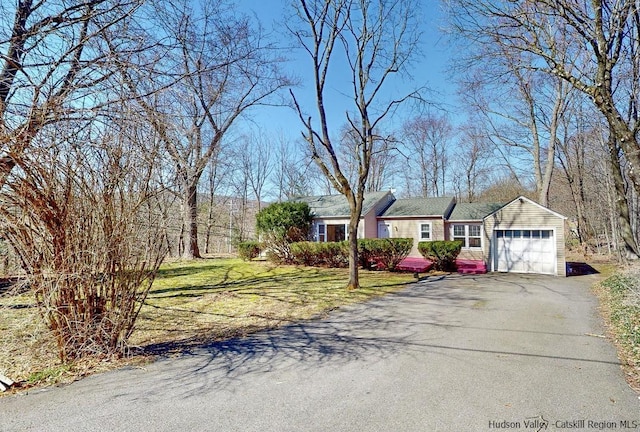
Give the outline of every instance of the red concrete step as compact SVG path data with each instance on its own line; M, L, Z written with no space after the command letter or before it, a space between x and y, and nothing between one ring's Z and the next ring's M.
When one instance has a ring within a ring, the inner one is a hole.
M407 257L400 262L396 268L397 270L404 271L408 271L418 273L423 273L429 271L433 264L430 260L427 260L423 258L413 257Z
M408 271L416 273L424 273L429 271L433 265L431 261L423 258L413 257L407 257L399 263L396 269L400 271ZM486 264L481 260L456 260L457 272L463 274L482 274L487 273Z
M485 262L481 260L456 260L456 264L458 273L465 274L483 274L487 273L487 270Z

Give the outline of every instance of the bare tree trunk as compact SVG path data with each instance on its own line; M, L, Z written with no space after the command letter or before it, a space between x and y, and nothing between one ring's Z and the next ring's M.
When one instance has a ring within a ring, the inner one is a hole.
M357 234L359 222L359 217L354 219L353 214L349 222L349 230L348 234L349 242L349 281L347 287L349 289L355 289L359 287L359 278L358 265L359 261L358 252Z
M198 231L197 208L197 181L192 181L186 186L183 209L184 224L185 230L183 254L182 257L188 259L201 258L201 256L198 244Z
M576 211L577 227L577 234L580 244L584 249L586 253L589 247L588 241L592 238L592 232L586 214L586 201L585 180L587 174L585 168L585 158L586 148L588 144L587 139L587 133L583 130L582 123L585 117L584 112L574 112L580 124L575 135L571 136L568 130L569 126L565 125L565 136L558 144L558 160L568 184L571 197L573 203ZM609 189L605 185L604 189L609 193ZM608 182L608 177L602 181ZM595 151L592 147L590 151ZM570 123L570 119L566 124Z
M209 204L209 209L207 217L206 235L205 242L205 254L211 253L210 245L212 228L213 228L214 218L214 208L215 200L213 191L210 191Z
M211 247L210 247L212 231L214 226L215 218L215 213L216 191L218 184L218 173L219 163L217 157L214 157L210 163L208 183L209 187L209 194L208 211L206 227L205 252L207 254L211 253Z
M347 289L356 289L360 287L359 282L359 277L358 268L359 264L358 247L358 241L357 237L358 233L358 228L362 211L362 206L364 199L364 195L365 181L358 184L359 190L355 191L349 190L345 195L349 203L351 212L350 216L348 237L349 245L349 281L347 285ZM367 176L362 178L367 178Z
M576 208L577 229L578 239L581 245L587 247L588 241L591 237L589 230L588 222L585 216L584 196L584 192L580 191L581 185L570 184L570 188L573 201ZM578 183L582 183L579 179Z
M555 166L556 154L556 145L558 141L558 132L560 123L564 113L565 102L567 98L567 92L565 89L566 84L561 80L557 78L556 87L555 99L551 116L551 121L549 125L549 131L550 135L547 146L546 163L543 170L539 165L540 175L538 186L540 204L546 207L549 205L549 194L551 186L552 178Z
M620 165L619 154L620 150L617 145L614 138L611 134L608 141L610 152L610 166L613 174L615 197L615 202L618 218L618 222L620 234L624 243L624 249L623 258L633 260L640 258L638 246L634 236L630 221L629 207L626 195L624 180Z

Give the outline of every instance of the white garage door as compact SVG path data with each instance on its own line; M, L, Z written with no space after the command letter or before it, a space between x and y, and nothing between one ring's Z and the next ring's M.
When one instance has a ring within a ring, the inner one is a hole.
M523 229L521 230L494 230L495 248L495 270L502 272L511 272L556 274L556 246L553 230L543 229Z

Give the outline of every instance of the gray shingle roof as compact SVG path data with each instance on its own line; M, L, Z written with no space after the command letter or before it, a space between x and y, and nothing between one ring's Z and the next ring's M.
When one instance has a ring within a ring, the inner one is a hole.
M432 197L430 198L416 198L398 199L380 216L385 217L441 217L445 218L449 215L447 213L454 199L451 197Z
M304 197L299 197L292 200L294 201L305 202L309 205L312 214L316 217L341 217L348 218L350 214L350 209L346 198L340 194L328 195ZM362 216L366 215L388 192L383 191L381 192L373 192L365 194L363 205Z
M455 221L481 221L486 216L494 212L504 206L504 204L492 203L457 203L448 220Z

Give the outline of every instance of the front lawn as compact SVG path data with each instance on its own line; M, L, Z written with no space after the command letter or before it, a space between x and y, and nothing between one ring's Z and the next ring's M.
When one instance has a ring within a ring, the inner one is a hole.
M400 289L414 279L408 274L360 271L362 289L351 291L346 290L347 270L274 265L263 262L247 262L237 259L206 259L187 262L181 261L164 264L161 268L141 313L131 341L133 357L125 362L136 361L148 353L160 354L185 351L201 344L233 337L246 335L253 332L319 316L341 306L358 302ZM70 380L96 370L108 369L123 362L86 361L78 364L64 365L58 361L54 342L40 321L31 294L0 296L0 340L3 344L0 353L0 372L24 386L49 384Z

